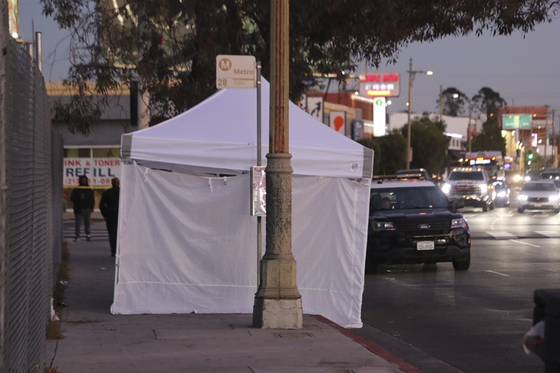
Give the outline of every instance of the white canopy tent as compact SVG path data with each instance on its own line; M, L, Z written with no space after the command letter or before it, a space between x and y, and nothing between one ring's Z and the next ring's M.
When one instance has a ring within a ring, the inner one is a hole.
M251 166L256 165L256 90L221 90L187 112L151 128L122 135L122 165L117 259L114 300L111 310L113 314L172 313L251 313L257 288L257 238L256 217L250 215ZM290 103L290 152L292 156L292 250L297 263L297 284L302 297L303 311L307 314L320 314L345 327L361 327L361 308L363 288L369 200L373 160L373 151L341 135ZM263 81L262 96L262 159L265 166L268 151L269 85Z

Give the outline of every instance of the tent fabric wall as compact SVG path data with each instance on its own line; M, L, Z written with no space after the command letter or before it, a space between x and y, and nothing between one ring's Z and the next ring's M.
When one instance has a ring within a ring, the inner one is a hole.
M250 175L246 174L225 178L215 178L151 169L126 161L122 169L122 186L120 212L118 258L114 299L111 311L115 314L170 313L251 313L257 288L256 218L250 215ZM297 263L297 283L302 296L303 311L308 314L320 314L345 327L352 328L361 327L361 307L364 279L367 209L369 198L369 180L360 181L343 178L308 176L293 176L293 239L292 250Z
M251 313L257 288L256 218L250 215L250 168L256 164L256 90L225 89L215 94L189 111L156 126L122 136L122 153L121 194L114 301L111 310L114 314L165 313ZM361 308L364 280L369 200L374 152L336 132L291 103L289 109L289 150L292 155L292 250L297 263L297 281L305 313L320 314L345 327L361 327ZM262 98L262 159L265 166L268 151L269 85L263 81ZM212 177L223 173L229 177Z

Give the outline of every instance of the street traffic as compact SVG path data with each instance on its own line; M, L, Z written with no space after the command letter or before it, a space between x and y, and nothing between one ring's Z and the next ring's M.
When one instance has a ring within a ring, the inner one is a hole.
M511 205L484 212L477 208L466 207L461 210L468 222L471 232L471 265L469 271L455 271L450 263L424 264L381 265L377 274L367 275L362 310L363 324L377 329L456 368L448 371L477 372L544 372L544 364L537 356L525 354L522 345L522 338L532 325L534 289L557 288L560 282L560 215L550 211L527 210L523 213L517 213L517 198L512 194ZM442 368L435 368L421 359L412 360L406 349L399 348L389 351L425 372L441 372Z

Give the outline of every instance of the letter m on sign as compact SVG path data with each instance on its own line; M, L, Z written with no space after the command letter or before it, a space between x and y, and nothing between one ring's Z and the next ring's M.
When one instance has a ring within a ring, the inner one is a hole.
M219 68L223 71L228 71L231 69L232 65L232 61L226 58L222 58L219 62Z

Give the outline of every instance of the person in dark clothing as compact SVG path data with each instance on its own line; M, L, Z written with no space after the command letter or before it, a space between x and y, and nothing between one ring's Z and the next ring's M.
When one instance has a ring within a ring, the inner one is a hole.
M118 218L119 197L120 189L120 180L116 178L111 179L112 188L105 191L102 195L99 207L102 214L106 221L106 225L109 237L111 252L111 256L115 257L116 253Z
M95 200L93 190L88 183L88 179L85 175L79 176L79 187L72 190L71 197L74 206L75 224L75 230L74 243L80 239L81 222L83 218L85 232L87 241L91 241L90 222L91 224L91 214L95 205Z

